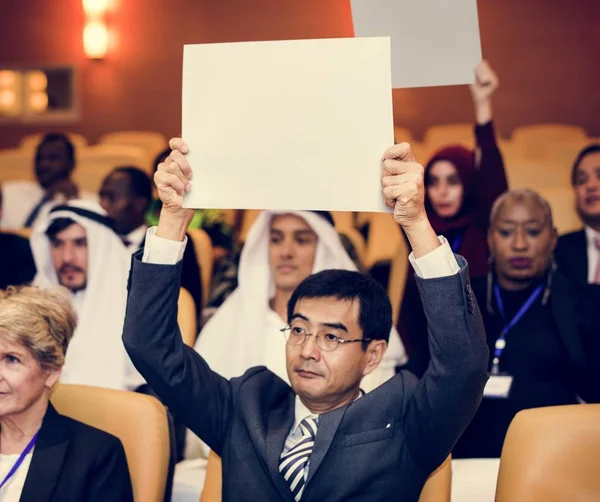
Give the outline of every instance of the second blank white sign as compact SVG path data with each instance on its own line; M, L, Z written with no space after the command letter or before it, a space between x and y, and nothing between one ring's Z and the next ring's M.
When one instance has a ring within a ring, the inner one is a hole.
M355 37L392 36L392 79L394 88L402 88L454 85L474 83L474 68L481 60L481 48L476 0L351 0Z

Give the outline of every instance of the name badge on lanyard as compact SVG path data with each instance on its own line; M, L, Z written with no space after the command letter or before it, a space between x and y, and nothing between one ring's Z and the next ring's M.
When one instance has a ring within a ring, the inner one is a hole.
M543 290L545 284L540 284L532 293L510 322L506 323L506 317L502 298L497 283L494 287L494 293L500 314L505 322L505 326L495 343L491 372L491 376L484 390L484 397L499 398L508 398L513 380L512 376L500 373L500 361L504 350L506 346L506 335L518 322L531 307Z
M20 455L15 463L0 484L0 488L1 490L13 475L14 475L25 459L25 458L31 451L34 447L37 441L39 434L39 430L31 440Z
M513 381L513 377L509 375L503 374L498 374L496 375L491 375L484 389L484 397L500 399L504 398L508 398Z

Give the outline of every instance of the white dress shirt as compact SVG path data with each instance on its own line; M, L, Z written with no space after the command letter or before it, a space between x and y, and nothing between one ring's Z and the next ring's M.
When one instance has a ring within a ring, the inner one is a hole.
M32 458L33 451L26 455L22 463L17 470L0 490L0 502L19 502ZM0 454L0 482L4 479L20 456L20 454L16 454L8 455Z
M595 282L597 269L600 263L600 250L596 247L595 242L596 240L600 240L600 233L590 227L586 226L585 230L587 245L588 271L588 283L592 284Z

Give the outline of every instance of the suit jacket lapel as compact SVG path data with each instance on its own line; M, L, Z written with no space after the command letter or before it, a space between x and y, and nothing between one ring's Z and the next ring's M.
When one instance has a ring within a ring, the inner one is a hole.
M27 474L20 502L34 502L50 500L60 474L66 455L69 444L69 430L67 421L49 404L34 451L30 467Z
M308 490L308 485L322 463L330 447L342 419L347 409L347 405L319 416L317 434L314 447L309 460L309 471L305 490Z
M295 407L294 402L295 396L293 392L289 392L279 405L272 410L269 415L266 442L268 468L274 483L284 501L293 501L291 491L289 486L279 471L279 459L284 447L285 441L293 424Z

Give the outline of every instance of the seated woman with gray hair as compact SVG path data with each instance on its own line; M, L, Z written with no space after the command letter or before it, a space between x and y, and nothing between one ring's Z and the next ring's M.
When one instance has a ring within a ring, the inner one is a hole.
M473 290L481 308L490 354L489 367L490 377L478 412L452 452L454 458L487 458L500 457L504 439L511 421L520 410L539 407L575 404L582 401L600 402L600 336L600 325L598 311L598 289L583 289L573 284L556 270L553 254L557 239L550 206L540 195L530 190L513 190L505 193L497 199L492 209L488 237L490 252L490 271L487 278L472 281Z
M102 502L109 501L128 502L133 500L131 483L124 450L120 441L114 436L59 414L50 402L51 389L58 382L67 349L76 325L76 316L70 304L68 295L60 289L42 290L30 287L16 288L11 286L4 292L0 291L0 498L1 502L78 501Z

